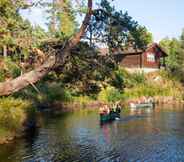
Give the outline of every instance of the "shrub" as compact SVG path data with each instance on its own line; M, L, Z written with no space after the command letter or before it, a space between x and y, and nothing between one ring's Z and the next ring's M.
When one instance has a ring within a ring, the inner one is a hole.
M49 82L43 81L35 85L39 91L38 93L32 86L30 86L13 95L16 97L19 97L25 99L31 100L37 105L46 105L49 103L54 103L55 101L68 102L72 101L73 99L72 92L69 90L64 88L62 84L63 83L57 82Z
M111 85L114 86L114 87L119 89L122 90L124 86L124 75L122 70L120 68L119 70L115 71L114 76L111 82Z
M27 101L20 99L16 99L11 97L7 97L5 98L1 98L0 101L0 129L3 128L11 131L15 131L21 128L23 123L27 118L28 113L32 113L34 108L32 108L32 104L28 101Z
M145 76L143 72L139 72L131 74L131 79L134 85L135 84L144 84L146 80Z
M115 88L113 87L108 87L104 89L99 93L98 97L98 101L99 100L106 102L113 102L118 101L124 98L123 97L123 96L121 92Z
M160 84L155 84L151 83L141 84L132 88L128 89L125 90L124 97L127 98L137 98L143 96L172 96L178 99L182 99L183 97L183 93L180 89L182 88L178 85L173 85L172 82L168 82L164 84L166 85L161 86Z
M8 73L10 73L11 77L15 78L21 74L21 70L19 66L17 65L16 64L16 63L11 61L11 59L8 58L4 59L4 60L6 67L7 65Z
M65 87L62 87L62 85L56 83L52 83L54 84L48 85L47 86L43 91L46 98L46 101L50 102L57 101L66 101L64 102L70 101L72 100L72 96L70 92L68 92L70 91L63 88Z
M145 84L146 80L145 74L142 72L130 73L126 70L122 68L119 68L118 73L119 76L120 74L122 81L123 79L122 85L123 83L123 87L125 87L130 88L138 85L139 84Z

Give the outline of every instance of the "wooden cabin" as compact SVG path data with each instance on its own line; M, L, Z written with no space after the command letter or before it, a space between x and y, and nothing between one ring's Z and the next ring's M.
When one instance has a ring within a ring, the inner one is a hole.
M130 49L126 51L116 50L114 50L113 55L116 61L120 66L130 69L148 69L157 70L161 68L166 68L165 59L167 57L167 53L156 43L152 43L146 50L138 50ZM104 53L105 51L107 55L107 50L101 50L102 54L105 55Z

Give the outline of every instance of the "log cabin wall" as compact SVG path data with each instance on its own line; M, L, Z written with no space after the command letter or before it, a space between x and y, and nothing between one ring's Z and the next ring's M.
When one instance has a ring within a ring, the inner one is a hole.
M138 54L119 54L115 56L115 58L119 65L123 67L134 68L141 68L142 66L142 54L140 53L136 53Z
M114 54L114 57L116 61L120 66L130 68L145 68L158 69L161 67L165 67L165 57L167 57L167 55L165 52L158 44L154 43L150 46L144 51L136 51L127 53L123 53L123 51L119 51Z

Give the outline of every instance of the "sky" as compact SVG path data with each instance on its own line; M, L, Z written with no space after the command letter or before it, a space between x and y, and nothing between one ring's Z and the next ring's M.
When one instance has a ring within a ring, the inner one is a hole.
M128 11L129 15L140 24L147 27L148 30L153 34L154 40L155 42L159 42L162 39L166 37L179 37L183 28L184 28L184 0L114 0L113 3L117 10ZM47 15L37 8L35 8L31 11L22 12L22 13L24 17L29 19L34 25L37 24L41 25L42 27L46 28L45 24Z

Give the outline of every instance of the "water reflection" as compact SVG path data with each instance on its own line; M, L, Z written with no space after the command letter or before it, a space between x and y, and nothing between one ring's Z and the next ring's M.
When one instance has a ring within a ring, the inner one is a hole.
M60 116L54 116L46 115L42 121L42 127L34 131L22 140L17 140L16 143L4 146L0 146L0 161L5 162L18 162L22 161L29 162L61 162L65 161L68 162L72 161L81 162L92 162L96 161L105 162L119 162L144 161L148 162L152 161L154 162L165 161L165 162L172 161L184 161L184 109L179 109L175 110L164 108L153 109L124 111L121 115L122 117L120 121L115 121L107 124L99 125L99 117L96 112L85 112L71 113Z

